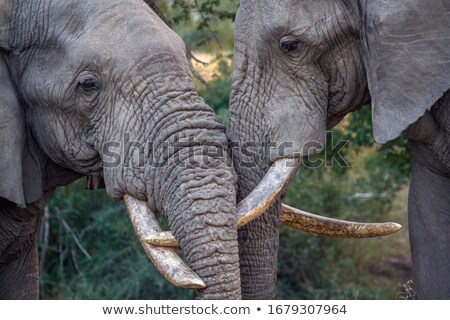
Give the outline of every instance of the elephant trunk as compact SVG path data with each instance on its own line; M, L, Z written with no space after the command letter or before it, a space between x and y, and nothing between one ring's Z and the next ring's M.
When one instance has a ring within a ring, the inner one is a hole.
M159 211L168 217L171 230L180 244L190 266L206 284L206 288L198 291L200 299L241 299L238 247L236 224L236 190L235 174L232 168L227 146L228 142L224 133L223 127L211 126L211 121L192 119L189 124L189 128L182 133L178 132L168 140L174 141L175 148L166 152L168 156L167 163L157 170L154 190L158 192L157 205Z
M262 145L253 143L264 141L264 129L266 125L263 121L264 117L259 112L258 102L245 96L244 92L251 92L252 84L240 81L241 77L236 73L231 97L230 114L230 119L227 131L228 139L238 147L233 148L233 157L234 167L238 176L238 203L246 198L260 182L269 168L269 164L264 156L264 149ZM277 201L266 212L250 223L238 230L242 295L244 299L273 299L275 295L275 285L277 272L281 202ZM256 147L258 151L249 153L255 155L250 160L247 146L251 148ZM236 63L246 68L248 64ZM239 63L239 58L238 54L235 58ZM252 110L254 114L248 114ZM251 107L245 103L251 104Z
M180 244L187 259L189 265L206 284L206 288L198 290L198 299L241 299L237 234L236 227L236 215L235 192L229 192L234 189L234 176L230 174L230 170L224 168L210 169L198 168L194 169L174 168L164 187L164 193L169 196L164 207L168 217L171 230Z
M167 278L173 283L185 287L198 289L204 287L198 291L200 299L237 299L241 297L236 219L236 188L235 175L228 152L228 143L224 128L218 121L214 113L195 92L191 87L183 87L178 77L172 83L176 88L170 86L163 88L169 91L153 104L146 104L138 114L142 117L128 122L130 127L121 132L129 132L128 146L124 146L123 163L104 170L106 186L109 194L116 197L126 194L145 202L150 212L156 212L168 218L170 228L181 246L190 267L202 280L182 283L173 280L173 276L180 280L177 269L165 261L159 265L173 270ZM135 217L131 214L134 227L150 258L155 258L149 250L161 250L160 248L150 247L143 240L151 228L142 228L138 223L150 221L142 217ZM135 116L137 109L127 108L133 112L130 117ZM158 256L164 260L165 252ZM184 264L177 258L178 266ZM147 102L155 99L142 99Z
M239 238L241 281L242 295L244 299L273 299L275 295L275 286L277 270L279 242L279 231L280 221L281 203L278 199L266 212L250 223L239 229L238 234ZM241 156L233 154L234 165L239 178L238 183L238 201L245 199L259 183L264 176L266 169L264 165L254 168L242 166Z
M205 283L206 288L198 290L198 299L241 299L238 247L236 223L236 185L235 176L228 150L228 143L223 126L218 124L214 114L210 111L202 111L203 115L191 118L185 125L186 129L170 135L167 141L172 141L174 146L173 150L165 151L167 158L166 164L157 170L154 185L154 189L157 193L159 211L168 217L171 230L180 244L189 265ZM199 106L206 107L201 101L197 101Z
M164 187L164 193L169 192L169 196L165 200L164 210L159 211L167 214L172 232L175 236L174 241L182 247L190 266L184 264L173 249L153 243L147 239L161 232L158 221L146 202L140 201L129 195L125 195L124 199L132 222L139 239L149 257L161 273L174 284L182 287L199 289L199 299L240 299L241 295L236 225L235 193L229 191L234 189L234 176L228 169L206 170L187 170L171 168L174 178L168 177L167 183ZM193 273L191 267L197 274Z

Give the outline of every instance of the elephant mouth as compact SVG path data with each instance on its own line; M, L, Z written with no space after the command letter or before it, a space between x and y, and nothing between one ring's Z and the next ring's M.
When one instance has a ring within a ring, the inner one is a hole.
M134 228L137 235L148 256L162 275L174 285L185 288L198 289L205 288L205 284L201 278L195 274L177 254L173 248L179 245L172 233L162 231L155 214L151 211L146 202L138 200L129 195L125 195L124 200ZM399 231L403 226L393 222L381 223L362 223L329 218L310 213L282 204L281 220L283 224L302 231L322 235L345 238L365 238L385 236ZM300 166L300 159L283 158L275 161L257 187L243 200L239 204L237 210L237 228L241 228L260 216L280 198Z

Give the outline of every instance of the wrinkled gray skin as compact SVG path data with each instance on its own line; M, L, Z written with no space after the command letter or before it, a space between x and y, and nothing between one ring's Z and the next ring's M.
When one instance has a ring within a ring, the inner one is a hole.
M0 283L0 298L17 299L38 298L38 275L36 230L42 210L56 187L67 184L84 175L103 175L109 196L119 199L126 193L148 202L151 209L168 216L172 230L181 244L190 265L207 284L207 289L199 290L199 298L214 299L240 299L240 284L237 233L235 227L235 178L226 147L225 129L217 120L213 112L195 92L182 40L166 26L141 0L102 0L44 1L7 0L0 3ZM103 152L103 145L110 141L122 141L128 132L130 141L142 143L152 140L154 157L140 167L137 156L126 153L118 166L103 170L101 163L109 155ZM185 143L177 150L168 149L163 142ZM211 147L208 153L199 146Z
M242 0L236 20L235 31L235 68L230 108L231 117L227 131L230 141L266 143L266 148L261 151L262 161L251 166L243 150L233 149L233 157L239 180L238 200L243 199L260 181L272 161L280 157L299 157L319 152L324 142L326 129L334 126L347 114L370 102L373 110L374 136L378 142L383 143L396 137L404 131L411 142L414 158L409 205L410 232L413 263L416 277L415 288L419 298L450 298L450 196L450 107L450 61L449 21L450 5L449 1L415 0L366 1L350 0L289 0L283 1L257 0ZM252 299L274 298L278 248L280 203L277 203L258 219L239 232L242 291L243 298ZM290 146L281 149L267 148L268 143L279 145L284 142L292 142Z

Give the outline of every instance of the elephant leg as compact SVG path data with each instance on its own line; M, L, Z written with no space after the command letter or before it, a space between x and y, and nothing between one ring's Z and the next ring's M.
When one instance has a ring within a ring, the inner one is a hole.
M450 299L450 256L450 180L450 175L436 159L428 148L422 144L409 142L414 155L413 166L409 196L409 227L413 266L415 275L415 290L419 299Z
M39 273L37 249L36 233L34 233L23 243L21 247L12 246L13 252L9 252L5 253L9 256L7 259L13 259L13 261L4 261L2 256L0 259L0 299L16 300L17 299L39 299Z
M16 205L4 199L0 199L0 299L39 299L39 271L37 241L37 231L42 211L49 199L52 193L48 193L40 200L24 209L17 208Z

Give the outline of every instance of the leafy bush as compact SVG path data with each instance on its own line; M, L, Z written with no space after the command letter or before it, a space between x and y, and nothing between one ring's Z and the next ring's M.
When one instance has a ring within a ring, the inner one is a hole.
M53 198L44 222L41 226L40 254L42 270L41 281L41 298L48 299L185 299L194 298L194 292L177 288L173 286L162 277L146 256L138 241L122 203L110 200L103 191L84 191L84 180L70 186L59 189Z
M326 164L335 164L331 166L322 166L314 169L302 167L296 178L290 186L285 200L287 204L309 211L337 218L358 221L381 222L391 220L389 214L396 192L403 187L409 178L410 158L405 139L401 138L382 146L374 144L370 119L370 108L366 107L350 116L347 122L336 129L327 137L335 140L334 144L327 144L327 151L316 157ZM386 245L385 239L349 240L310 235L286 227L281 229L278 292L279 299L379 299L396 298L396 291L391 286L398 284L394 279L386 284L374 285L373 276L370 271L370 267L381 258L382 253L378 246ZM331 149L336 141L349 139L350 143L340 153L350 166L346 167L338 166L329 158L332 154Z

